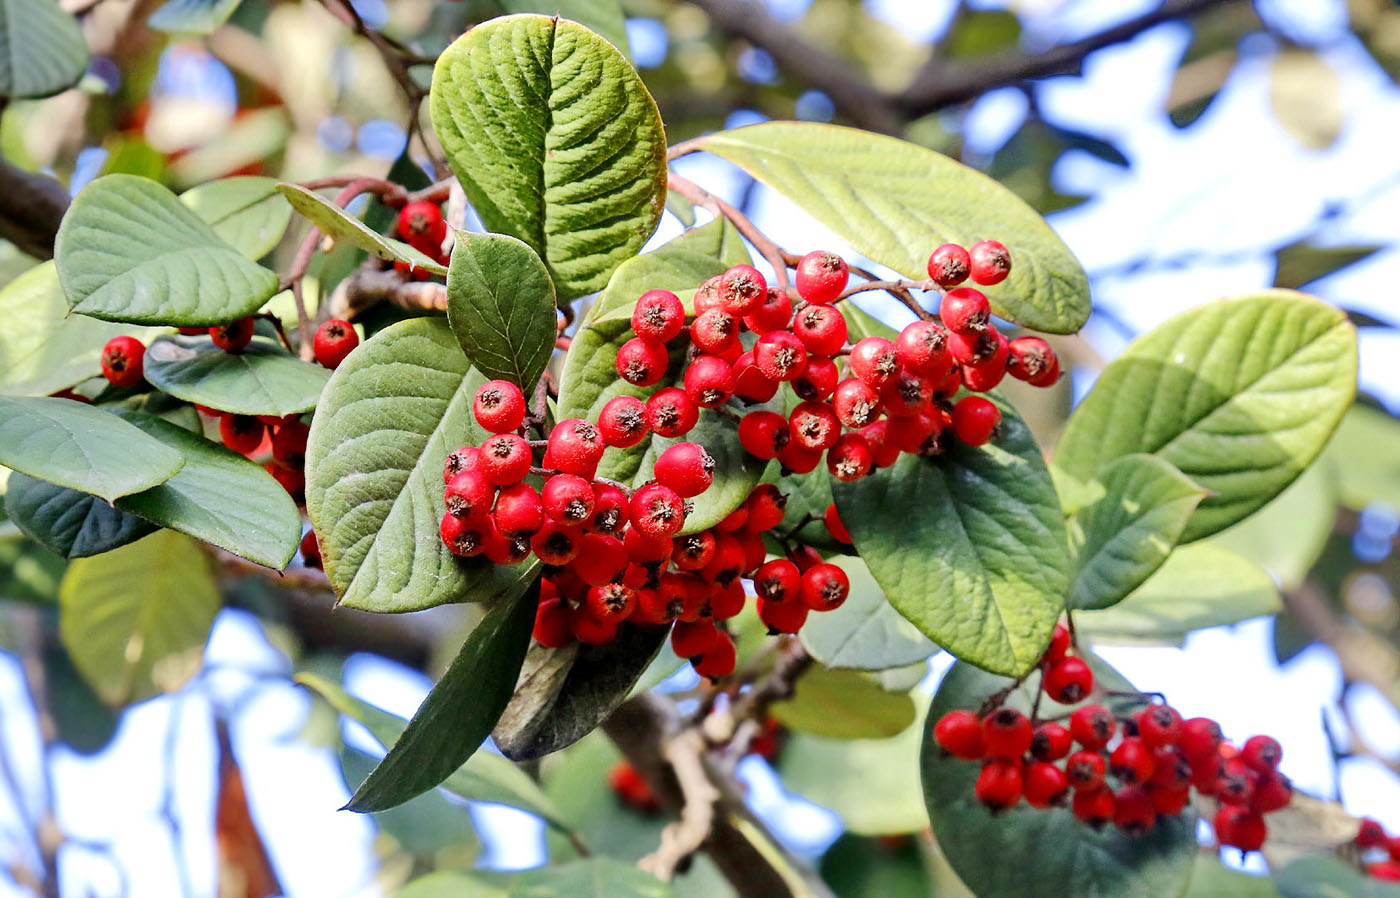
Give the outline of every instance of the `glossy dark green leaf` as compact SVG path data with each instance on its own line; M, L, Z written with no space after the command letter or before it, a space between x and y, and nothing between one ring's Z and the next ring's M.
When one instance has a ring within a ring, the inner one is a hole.
M280 183L277 187L298 213L309 220L325 234L348 243L384 261L399 262L440 275L446 275L447 268L425 254L403 242L386 237L370 229L358 218L314 192L293 183Z
M58 274L72 310L101 319L146 324L214 326L252 313L277 291L278 278L273 272L258 265L217 235L211 226L160 184L145 178L115 173L93 181L78 195L66 213L54 244Z
M258 259L266 255L280 242L290 221L292 208L277 189L278 182L270 177L236 176L208 182L181 193L179 199L209 225L219 237L251 259ZM191 0L203 4L206 0Z
M915 720L917 712L913 701L907 694L886 691L872 677L855 670L831 670L817 666L810 669L798 680L793 698L775 703L770 707L770 715L789 728L831 739L879 739L891 737L907 729Z
M0 397L0 464L50 483L99 496L109 501L160 484L174 476L185 463L181 455L128 423L100 409L67 399Z
M514 15L491 20L467 31L442 53L434 69L430 100L431 118L455 174L488 230L517 237L531 246L546 264L561 299L571 299L601 289L615 269L638 252L656 228L664 207L666 191L666 137L656 105L623 53L576 22L537 15Z
M12 473L4 499L6 515L28 536L59 555L69 559L96 555L135 541L155 530L155 526L137 517L123 513L101 498L32 478L20 473Z
M240 4L242 0L167 0L167 2L154 12L147 21L149 26L155 30L178 34L209 34L224 24Z
M468 637L457 656L374 771L363 781L346 807L359 812L385 810L437 786L468 760L490 733L509 701L528 646L539 596L539 582L537 578L515 594L502 595Z
M302 361L289 353L275 340L259 335L240 353L228 353L216 346L208 336L175 336L161 337L151 344L145 356L145 377L153 386L179 399L238 414L283 416L313 410L332 373L320 366Z
M50 96L75 84L87 69L89 54L82 30L73 15L64 10L56 0L4 0L0 5L0 97L11 99Z
M488 378L507 380L530 392L553 353L558 318L554 289L543 263L528 245L508 235L459 233L452 253L447 282L448 319L468 359Z
M839 609L810 616L798 635L815 660L828 667L879 670L904 666L925 660L938 648L889 603L863 561L853 557L833 557L828 560L846 571L851 586L849 596Z
M1357 369L1356 331L1342 312L1305 295L1286 291L1268 292L1210 303L1177 316L1136 340L1104 372L1071 417L1056 448L1055 462L1071 475L1085 479L1097 478L1115 458L1134 453L1157 454L1213 494L1202 500L1181 538L1188 541L1207 536L1247 516L1285 488L1320 453L1354 395Z

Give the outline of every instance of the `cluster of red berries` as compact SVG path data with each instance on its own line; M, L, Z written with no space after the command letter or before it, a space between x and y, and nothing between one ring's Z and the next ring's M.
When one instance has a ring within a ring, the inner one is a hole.
M409 202L401 209L397 218L397 229L399 237L423 254L442 264L447 264L450 258L443 248L447 233L447 225L440 209L436 204L425 200ZM432 274L421 268L411 268L407 263L396 262L394 267L399 273L417 280L429 280Z
M717 408L736 396L746 403L770 401L787 382L801 401L787 416L768 410L751 410L740 420L739 437L746 450L761 459L777 458L788 472L809 473L825 458L830 474L844 481L857 480L876 468L892 465L902 451L932 455L944 451L949 437L974 446L990 441L1001 418L998 408L984 397L972 396L950 403L960 387L979 392L994 388L1007 373L1039 386L1049 386L1059 377L1059 360L1040 337L1004 338L991 322L987 296L972 288L953 289L943 295L939 308L942 323L924 319L908 325L894 341L873 335L848 345L848 322L834 304L843 297L848 278L847 262L833 252L813 251L796 266L796 289L801 301L796 307L786 291L768 287L763 275L750 265L737 265L703 283L694 297L695 318L687 328L682 300L668 290L650 290L639 298L630 323L635 336L620 348L615 366L619 377L636 387L659 383L669 366L667 343L685 332L692 348L681 389L664 389L693 416L699 408ZM981 284L995 284L1010 270L1010 254L996 241L981 241L970 252L952 243L939 248L929 259L930 287L950 287L971 276ZM740 337L746 330L757 335L749 349Z
M199 412L218 421L220 439L226 447L253 460L268 459L263 466L300 505L304 502L305 476L305 455L309 428L300 415L245 415L226 412L203 405L195 405Z
M1167 704L1152 704L1131 715L1117 717L1100 703L1082 706L1068 716L1067 727L1053 720L1038 721L1009 706L996 707L981 715L963 709L947 713L935 724L934 739L944 752L958 758L983 762L975 787L976 798L995 812L1016 806L1023 797L1033 809L1069 806L1077 819L1096 827L1111 823L1130 835L1152 830L1158 816L1177 816L1190 804L1192 791L1216 798L1220 806L1213 820L1218 843L1245 851L1259 850L1267 835L1264 815L1289 805L1293 793L1290 781L1276 769L1283 754L1278 742L1269 736L1252 736L1240 750L1224 740L1217 722L1201 717L1185 720ZM1067 703L1079 702L1093 691L1093 676L1082 660L1069 655L1070 633L1059 626L1041 665L1043 686L1049 698Z
M1365 866L1366 873L1373 878L1384 881L1400 882L1400 835L1389 835L1378 821L1367 818L1362 820L1358 833L1354 841L1356 846L1363 852L1378 855L1383 853L1386 857L1370 860Z

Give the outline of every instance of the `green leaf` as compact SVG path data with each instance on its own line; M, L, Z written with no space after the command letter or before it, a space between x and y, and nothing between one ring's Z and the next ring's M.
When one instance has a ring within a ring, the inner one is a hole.
M489 751L478 751L441 783L440 788L465 800L493 802L520 808L537 815L553 826L567 832L570 828L553 802L527 773L505 758ZM386 748L393 745L402 733L408 721L350 695L339 684L313 673L303 672L293 677L296 682L315 692L341 714L364 725L379 743Z
M1129 836L1111 826L1096 830L1077 821L1068 809L1035 810L1024 805L992 815L974 796L973 787L981 766L942 754L933 739L933 727L944 714L955 709L977 709L988 696L1011 683L959 662L944 677L926 719L921 765L923 789L932 826L939 845L956 872L978 898L1022 898L1027 895L1084 898L1161 898L1185 892L1197 853L1194 813L1159 820L1149 835ZM1027 687L1014 691L1007 703L1024 711L1030 707ZM1122 681L1110 669L1095 660L1099 680ZM1041 713L1049 717L1061 712L1053 702L1042 702Z
M128 704L180 688L201 666L205 640L221 603L207 558L192 539L169 531L158 531L144 539L96 557L71 562L59 588L60 635L76 666L102 699L112 705Z
M387 854L397 860L405 853L415 863L432 864L442 861L444 866L470 865L482 852L483 846L473 821L471 808L465 803L454 801L436 790L430 790L392 808L373 814L374 825L382 841L386 837L397 851L392 853L383 851L380 843L375 847L382 864L388 862ZM342 742L337 752L341 773L347 788L352 789L369 775L377 762L374 756Z
M1267 290L1258 294L1210 303L1177 316L1138 339L1102 372L1095 386L1071 416L1056 449L1055 462L1074 477L1097 478L1115 458L1138 452L1159 455L1212 494L1202 501L1182 537L1185 542L1207 536L1249 515L1286 487L1319 454L1354 395L1357 366L1356 331L1341 311L1299 293Z
M1400 439L1400 421L1382 410L1357 404L1348 409L1324 453L1324 458L1331 462L1337 478L1341 502L1354 510L1363 510L1371 501L1384 501L1400 508L1400 455L1391 450L1396 441Z
M219 237L251 259L259 259L276 247L285 233L291 217L292 208L278 191L278 183L274 178L239 176L211 181L186 191L179 196L180 201L191 209L214 230ZM191 0L201 4L205 0Z
M222 239L199 216L158 183L137 176L114 174L95 179L77 196L64 217L55 242L55 263L72 310L101 319L146 324L214 326L252 313L277 291L278 278L273 272L256 264Z
M956 893L938 887L924 857L930 848L914 838L890 839L861 836L846 832L830 846L820 859L820 875L838 898L868 898L873 895L882 898L968 898L966 890Z
M22 538L0 539L0 598L42 604L51 604L57 600L59 584L67 565L62 558L35 542Z
M4 500L6 514L28 536L57 554L70 559L97 555L134 541L154 531L155 527L142 519L124 513L100 498L14 472L10 477Z
M831 484L835 501L859 552L892 605L936 643L962 659L992 671L1017 676L1034 666L1046 647L1067 592L1069 563L1063 520L1053 485L1029 429L1012 408L1002 403L1001 437L978 449L956 443L945 456L932 460L905 454L895 465L855 482Z
M359 219L314 192L293 183L280 183L276 186L296 211L327 235L346 242L383 261L400 262L441 276L447 273L447 268L408 244L384 236L370 229Z
M1384 247L1376 245L1319 246L1307 238L1279 247L1275 252L1277 266L1272 286L1279 288L1296 289L1348 267L1370 257Z
M490 733L509 700L528 647L539 596L539 582L537 578L523 589L500 597L469 636L450 667L429 694L382 761L356 791L346 808L361 812L385 810L437 786L469 759Z
M695 222L694 206L688 199L672 190L667 190L666 209L671 212L684 227L689 228L694 226Z
M501 0L501 5L507 13L517 14L526 13L555 14L583 25L608 41L630 60L630 49L623 11L617 0Z
M646 872L612 858L591 858L528 871L522 874L510 892L510 898L676 898L672 887Z
M199 435L164 420L137 412L121 416L184 457L185 464L173 478L151 489L118 499L117 505L122 511L196 538L263 565L282 570L296 552L302 536L301 515L289 494L262 466Z
M71 315L54 264L51 260L34 267L0 289L0 317L13 325L0 330L0 392L13 395L48 395L100 374L99 356L106 342L116 336L131 335L147 343L165 330L158 328L145 328L102 321L82 315Z
M1274 874L1274 884L1283 898L1400 898L1400 885L1385 882L1361 874L1354 866L1334 857L1314 856L1299 858Z
M173 335L158 339L149 346L145 356L145 377L153 386L179 399L238 414L283 416L313 410L332 375L323 367L302 361L289 353L275 340L259 335L241 352L229 353L216 346L209 337Z
M452 253L447 286L447 317L468 359L488 378L506 380L529 392L548 363L554 347L558 317L554 289L543 263L528 245L507 235L459 233Z
M242 0L169 0L150 16L147 22L150 27L158 31L186 35L201 35L213 32L226 22L240 4Z
M1170 553L1205 492L1159 456L1136 454L1122 457L1109 466L1102 479L1105 496L1075 514L1068 525L1076 569L1066 606L1073 610L1105 608L1122 600L1158 569Z
M69 399L0 397L0 464L50 483L99 496L111 502L118 497L143 490L171 479L185 463L180 454L109 413Z
M968 245L980 239L998 239L1010 249L1014 263L1007 281L985 290L997 315L1024 326L1053 333L1073 333L1081 327L1091 312L1087 276L1071 252L1032 208L997 182L947 157L911 143L850 128L814 123L770 122L699 137L703 149L727 159L802 208L861 253L911 278L924 279L928 253L945 241Z
M1183 898L1278 898L1279 893L1267 876L1252 875L1227 868L1215 858L1202 856L1198 857L1188 890Z
M492 20L470 29L443 52L434 69L430 99L431 118L453 171L488 230L515 236L530 245L544 261L562 300L601 290L616 267L637 254L658 225L666 197L666 140L657 105L622 53L588 29L574 22L533 15L513 15Z
M49 96L76 84L87 68L89 55L82 31L75 18L61 8L57 0L4 0L0 5L0 61L0 97L11 99Z
M1299 587L1321 555L1332 534L1336 514L1338 473L1329 449L1288 487L1265 506L1245 519L1210 538L1210 544L1235 552L1267 569L1285 590ZM1346 418L1333 439L1333 447L1342 441Z
M308 512L321 542L326 573L342 605L373 611L410 611L450 602L476 601L502 594L513 584L532 575L536 565L498 566L481 557L461 560L449 552L438 535L444 508L442 469L447 453L462 445L480 443L487 436L471 415L472 397L486 378L470 367L445 319L424 317L393 324L359 346L333 374L312 422L306 457Z
M1278 587L1268 573L1249 560L1216 545L1212 541L1180 547L1173 551L1162 566L1127 598L1111 608L1075 614L1077 629L1098 643L1180 644L1191 630L1222 625L1277 612L1281 606Z
M564 649L549 649L532 642L513 696L491 735L504 755L514 760L534 759L563 748L585 736L625 700L668 636L667 628L624 625L612 643L597 647L575 643Z
M486 879L479 873L467 874L454 871L438 871L412 880L395 894L395 898L509 898L509 888L505 883Z
M879 670L904 666L925 660L938 649L917 628L890 605L864 562L853 557L834 557L827 560L846 571L851 584L850 594L842 606L834 611L810 615L799 634L802 643L816 660L827 667ZM820 477L808 477L803 480L826 480Z
M874 679L859 671L813 667L798 680L794 697L771 705L770 714L790 729L837 740L886 738L899 734L914 722L917 712L912 699L906 694L886 691Z
M106 749L116 735L121 716L120 712L104 704L101 698L84 679L56 634L45 631L40 653L45 685L44 695L45 709L53 721L58 741L79 755L92 756Z

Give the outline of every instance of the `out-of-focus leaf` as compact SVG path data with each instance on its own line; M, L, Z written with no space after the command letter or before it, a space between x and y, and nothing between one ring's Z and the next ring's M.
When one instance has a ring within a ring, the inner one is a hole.
M1305 239L1278 248L1275 252L1277 265L1273 286L1281 288L1296 289L1368 258L1383 248L1377 245L1317 246Z
M1270 99L1274 114L1283 128L1301 145L1312 150L1325 150L1335 142L1345 122L1341 80L1332 66L1312 49L1295 48L1282 51L1273 61L1270 73Z

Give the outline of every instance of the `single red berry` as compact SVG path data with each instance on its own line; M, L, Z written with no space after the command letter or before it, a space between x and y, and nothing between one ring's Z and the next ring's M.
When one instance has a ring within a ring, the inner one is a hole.
M719 289L723 274L713 276L704 281L697 290L693 300L695 313L697 317L709 310L720 306Z
M584 527L591 532L617 535L627 523L629 496L619 487L607 483L595 482L593 486L594 500L593 504L594 510L592 516L585 522Z
M554 468L563 473L570 473L592 478L606 446L597 427L591 423L580 419L567 419L557 423L548 438L548 449Z
M1359 829L1354 841L1358 847L1364 849L1383 846L1386 842L1387 836L1385 829L1379 822L1371 818L1363 818L1360 823Z
M775 412L764 410L757 410L746 413L740 421L738 427L738 436L741 444L747 452L761 459L774 459L789 440L789 427L787 419Z
M1028 804L1035 808L1045 809L1066 804L1069 797L1068 781L1064 771L1054 764L1041 761L1035 761L1026 764L1023 769L1024 794Z
M822 562L809 567L802 575L800 594L803 604L811 610L820 612L831 611L841 606L848 597L850 589L849 578L843 569L833 564Z
M1045 722L1035 726L1030 751L1032 756L1041 761L1055 761L1067 757L1072 747L1072 738L1069 730L1059 724L1051 722Z
M1291 781L1285 776L1274 769L1259 774L1250 805L1251 809L1262 814L1272 813L1286 807L1291 803L1293 792ZM1396 846L1400 849L1400 840Z
M1391 836L1386 841L1386 849L1392 860L1400 861L1400 836Z
M705 601L709 594L709 586L703 579L693 572L667 572L660 577L657 589L661 600L667 607L669 615L682 622L694 622L701 619Z
M1253 798L1255 775L1251 768L1239 759L1233 759L1225 762L1217 778L1213 794L1223 803L1238 805L1248 805Z
M601 646L610 644L616 637L619 625L619 620L600 621L587 611L586 606L582 605L570 612L570 627L577 640L588 645Z
M977 334L987 328L990 318L990 305L986 296L978 290L970 288L958 288L947 293L941 298L939 314L943 324L952 334L968 335Z
M837 417L844 426L852 428L863 428L874 423L880 414L883 407L881 394L879 390L857 377L850 377L840 382L834 391L832 405Z
M866 438L872 449L874 467L879 468L888 467L896 463L901 453L900 448L891 441L889 432L890 420L881 419L859 429L859 433Z
M1267 838L1267 827L1262 817L1246 808L1229 805L1223 805L1212 820L1218 842L1222 845L1236 848L1246 852L1259 850Z
M898 371L898 362L895 344L886 338L873 336L861 339L852 348L848 361L852 374L877 391L881 390L894 378Z
M629 616L636 600L636 592L631 588L623 584L610 583L600 586L595 586L587 592L583 607L591 617L601 622L619 622Z
M818 250L807 253L799 262L795 272L795 286L802 299L815 305L832 303L845 288L849 277L849 270L846 262L838 254L827 251Z
M738 538L745 557L742 570L746 576L750 576L765 562L767 551L765 542L759 535L749 532L747 528L740 534Z
M771 601L760 596L756 600L756 611L761 622L766 626L769 635L796 634L805 623L809 613L808 607L800 602L794 601Z
M397 229L400 236L407 242L424 253L435 256L439 252L447 232L447 226L439 206L429 201L421 200L406 204L400 211L397 221Z
M489 513L495 498L496 490L481 470L472 470L459 473L445 487L445 506L448 513L464 521L480 521Z
M699 408L680 388L669 387L658 391L647 400L645 408L647 427L658 436L668 438L680 437L689 432L698 422Z
M664 343L679 335L684 326L685 310L679 298L669 290L653 289L642 294L635 307L631 319L631 326L636 336L654 343Z
M520 387L505 380L491 380L482 385L476 392L473 403L473 412L478 423L490 433L498 434L514 432L521 427L526 411L526 401Z
M1261 773L1269 772L1277 769L1282 757L1282 749L1280 744L1270 736L1264 735L1257 735L1249 738L1245 743L1241 751L1241 759L1252 769Z
M1069 755L1066 761L1066 770L1069 783L1078 791L1094 791L1103 786L1106 770L1106 763L1103 755L1099 751L1081 750Z
M734 391L735 381L733 369L730 363L715 355L702 354L691 361L684 374L684 387L686 395L697 405L704 408L716 408L728 400Z
M1023 785L1020 761L1002 760L994 760L984 765L974 787L974 792L978 800L993 811L1004 810L1014 806L1020 801Z
M449 513L443 516L440 523L440 536L448 551L460 557L473 557L484 552L492 532L489 517L483 516L480 521L468 523Z
M317 362L326 368L334 369L359 345L359 337L353 326L349 322L338 319L332 319L323 323L316 331L313 342L314 355Z
M999 359L989 359L975 364L962 366L961 371L962 382L964 387L971 392L987 392L997 387L1004 378L1006 372L1004 362Z
M709 603L710 614L713 619L718 621L731 619L741 613L746 603L747 595L741 583L736 578L711 595Z
M964 332L950 332L948 339L948 353L950 361L963 368L965 378L967 368L990 371L1000 369L1003 375L1009 357L1010 343L992 325L988 324L978 331Z
M1042 664L1053 663L1065 657L1071 645L1071 635L1066 625L1057 623L1053 632L1050 644L1042 658Z
M570 625L567 605L557 598L542 600L538 605L532 637L537 643L548 648L564 648L573 642L573 635Z
M454 450L447 457L444 464L444 483L450 482L456 475L469 470L478 470L481 462L481 451L479 447L473 446L464 446Z
M1140 786L1129 785L1120 790L1115 796L1114 823L1118 829L1130 835L1142 835L1151 830L1155 823L1156 811L1151 799L1146 790Z
M322 568L322 555L319 543L314 530L309 529L304 535L300 544L300 551L302 555L304 564L309 567Z
M1173 791L1189 787L1193 773L1191 764L1182 752L1174 746L1167 745L1153 748L1154 764L1154 772L1150 782L1153 787Z
M601 534L585 533L579 540L579 551L570 566L582 581L590 586L600 586L610 582L625 570L628 563L628 554L622 541L613 536Z
M210 337L215 345L227 352L241 352L251 341L254 330L254 319L250 316L238 319L225 325L216 326L209 329Z
M621 448L627 448L637 445L646 435L648 431L645 418L645 404L640 398L623 394L615 397L607 402L599 412L598 427L607 446Z
M842 433L842 424L831 404L818 401L804 401L796 406L789 417L790 429L790 441L789 446L796 445L813 452L820 452L830 448Z
M1171 790L1151 784L1147 789L1147 793L1152 803L1154 810L1158 815L1175 816L1181 813L1191 801L1191 790L1189 785Z
M669 354L663 344L647 342L638 336L626 341L619 350L616 358L615 367L617 374L625 381L634 386L650 386L659 382L664 375L669 364Z
M1091 789L1077 789L1074 796L1071 807L1074 815L1077 819L1096 829L1101 828L1114 819L1115 805L1115 798L1112 790L1101 785Z
M733 366L735 381L734 394L742 398L756 402L767 402L775 396L779 388L779 383L765 376L757 367L752 350L742 353Z
M551 520L568 526L581 526L593 516L595 495L592 483L579 476L568 474L560 474L549 477L544 483L541 495L544 514Z
M858 433L846 433L839 437L827 453L827 467L830 474L838 480L845 482L852 482L866 476L873 468L873 451L865 437Z
M684 524L685 511L683 499L670 488L658 483L652 483L641 487L633 493L630 503L630 521L645 536L653 538L670 538L675 536Z
M926 377L940 379L945 375L950 363L948 352L948 333L943 327L932 321L916 321L905 327L895 341L897 361L901 367Z
M722 308L717 307L698 315L691 325L689 330L691 341L699 351L719 355L726 355L736 346L742 347L739 340L740 326L740 319Z
M1073 739L1086 749L1104 749L1115 733L1117 724L1113 715L1103 706L1095 704L1085 706L1075 710L1070 716L1070 732Z
M929 407L932 402L935 384L929 379L901 367L898 373L886 386L881 393L882 402L889 417L910 417Z
M786 329L792 318L792 301L786 292L770 286L766 291L764 303L754 311L744 317L744 323L753 331L759 334Z
M221 417L219 427L221 440L227 448L246 456L256 452L262 444L266 433L266 428L258 418L246 415L228 414Z
M823 516L823 522L831 536L839 542L849 545L853 542L849 532L840 517L834 502L825 509Z
M1394 860L1386 860L1369 863L1366 867L1366 872L1368 876L1379 881L1400 882L1400 861Z
M1190 759L1192 767L1192 786L1202 795L1214 795L1218 784L1225 771L1223 759L1218 754Z
M1088 665L1079 657L1066 657L1050 666L1046 669L1042 683L1044 690L1049 697L1062 704L1074 704L1084 699L1093 688L1093 675Z
M568 564L577 557L583 533L581 529L551 521L546 521L541 528L531 539L531 549L543 564L560 566Z
M962 372L960 367L955 364L951 364L947 376L935 387L935 396L945 398L950 398L962 388Z
M719 639L719 632L711 619L702 619L692 622L678 622L674 627L671 634L672 649L678 657L689 659L702 656L715 647Z
M129 387L141 382L143 377L145 345L131 336L119 336L111 339L105 344L100 357L100 365L103 376L116 387Z
M293 469L270 463L264 466L267 471L299 505L304 504L304 492L306 481L304 469Z
M759 598L775 604L783 603L800 604L800 599L802 584L802 575L795 563L785 559L777 559L765 563L757 570L752 578L754 589Z
M514 434L500 434L488 438L481 446L480 469L489 483L500 486L521 482L529 472L532 462L529 444L522 438Z
M1007 363L1007 372L1021 381L1033 382L1044 379L1046 371L1053 366L1057 376L1059 370L1057 357L1050 345L1042 338L1035 336L1022 336L1010 341Z
M787 331L774 331L761 335L753 347L755 366L764 377L777 382L790 382L805 371L808 354L804 345L795 335Z
M942 750L955 757L965 760L979 760L984 756L985 748L981 722L974 712L967 710L954 710L943 715L936 724L934 731L935 740Z
M713 680L731 674L735 666L736 656L734 643L728 633L719 629L714 646L698 658L692 658L692 665L696 674Z
M726 587L737 579L745 568L745 553L740 539L728 533L719 533L716 537L715 555L700 573L706 580Z
M771 484L761 484L751 492L746 502L749 513L745 528L749 533L758 534L776 527L784 519L787 497Z
M823 356L811 356L803 373L792 381L792 389L800 399L812 401L826 399L832 395L840 379L838 368L834 360Z
M1200 717L1183 721L1181 734L1176 743L1192 762L1199 758L1214 758L1217 754L1223 739L1219 725L1212 719Z
M1177 744L1183 733L1183 723L1178 712L1166 705L1153 705L1134 716L1138 728L1140 737L1149 748L1158 748L1164 746Z
M1155 772L1155 758L1151 750L1138 737L1126 737L1111 754L1109 760L1110 770L1121 781L1126 784L1140 784L1149 781Z
M723 309L733 315L740 317L751 314L763 305L768 288L767 282L761 272L749 265L741 264L729 268L721 277L718 287L719 302Z
M1019 760L1029 750L1033 737L1033 731L1030 721L1021 712L1009 707L1003 707L994 711L983 720L984 736L987 755L991 757Z
M823 454L821 450L809 449L791 440L779 451L778 460L780 464L781 473L785 476L792 474L807 474L815 470L822 462Z
M845 316L836 307L817 305L811 305L800 310L793 319L792 330L812 355L833 356L844 347L849 332Z
M716 462L698 443L682 442L669 447L661 453L654 466L653 475L658 482L671 489L682 498L692 498L706 491L713 481Z
M937 247L930 256L927 263L927 271L930 279L944 289L954 287L966 280L970 274L971 260L968 251L958 244L948 243Z
M966 396L955 404L952 413L953 433L958 440L970 446L981 446L990 441L1001 421L1001 413L998 407L989 400L979 396Z
M671 561L682 571L700 571L709 565L713 559L717 548L716 536L708 530L697 533L674 537Z
M521 482L505 487L499 492L493 512L493 521L499 533L508 538L528 537L540 530L544 521L544 513L540 495L531 484Z
M654 563L668 560L672 553L672 543L670 537L652 537L644 535L641 531L635 528L629 528L623 535L625 549L628 557L634 563Z
M288 468L300 469L304 467L307 442L309 435L309 427L298 419L294 418L280 425L273 436L271 442L272 455L274 462Z
M941 417L937 409L925 408L911 416L895 417L888 419L886 435L887 444L905 452L920 453L935 447L935 439L941 432Z
M1009 252L1002 243L992 240L983 240L975 243L969 248L970 266L969 272L972 280L979 284L988 286L997 284L1006 279L1011 269L1011 260Z

